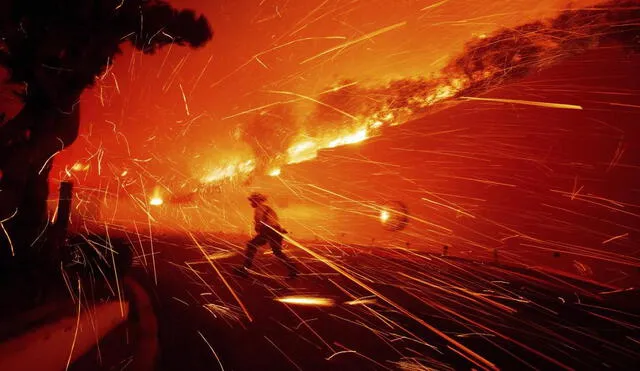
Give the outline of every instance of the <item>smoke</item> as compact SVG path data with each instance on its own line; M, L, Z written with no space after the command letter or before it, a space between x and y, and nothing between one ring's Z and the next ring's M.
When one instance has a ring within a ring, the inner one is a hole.
M262 111L246 124L242 132L242 138L252 149L256 158L256 164L255 171L259 173L265 173L272 165L283 161L282 157L300 130L300 125L296 122L294 114L290 106L281 105Z

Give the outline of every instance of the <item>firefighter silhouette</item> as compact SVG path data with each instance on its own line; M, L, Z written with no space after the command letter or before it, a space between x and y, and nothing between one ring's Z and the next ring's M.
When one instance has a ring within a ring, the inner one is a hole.
M282 251L283 234L288 232L280 226L277 215L273 209L266 204L267 197L260 193L254 192L247 198L254 209L254 229L256 233L255 237L248 242L246 248L244 265L238 268L238 272L242 275L248 275L247 269L251 267L258 248L263 245L269 244L274 254L288 269L290 278L295 278L297 275L297 269L291 260Z

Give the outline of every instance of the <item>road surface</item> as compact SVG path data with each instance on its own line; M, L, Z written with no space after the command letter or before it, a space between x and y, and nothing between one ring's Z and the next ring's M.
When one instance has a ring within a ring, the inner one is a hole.
M293 281L284 280L286 270L266 247L258 252L253 273L247 278L235 276L232 268L242 262L242 240L211 235L158 237L152 247L143 240L144 254L138 245L132 274L153 298L159 346L158 367L167 370L365 370L394 369L413 370L436 369L633 369L640 365L639 306L635 290L622 291L535 270L480 263L409 250L405 247L377 247L333 246L329 243L289 244L285 251L296 259L302 274ZM120 368L128 362L109 355L109 345L101 351L103 366ZM285 303L288 297L303 303Z

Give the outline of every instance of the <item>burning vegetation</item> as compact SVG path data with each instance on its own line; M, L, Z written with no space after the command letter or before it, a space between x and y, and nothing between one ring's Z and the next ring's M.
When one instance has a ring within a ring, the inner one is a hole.
M558 63L565 59L593 49L619 45L629 52L637 52L640 47L640 28L637 24L640 14L637 2L613 0L584 9L567 9L554 18L529 23L478 37L466 43L462 52L452 58L437 76L425 77L419 76L390 81L382 85L372 83L344 80L315 97L300 96L289 92L275 92L293 99L264 108L255 108L233 115L253 117L243 129L243 140L253 148L253 155L220 168L205 170L209 174L201 179L206 183L248 176L255 171L264 174L284 166L314 159L321 150L362 142L378 135L387 127L396 126L446 107L445 103L454 103L460 99L468 99ZM313 103L312 113L301 118L295 116L290 106L303 101ZM582 107L550 102L505 101L509 103L538 105L554 108L577 109Z

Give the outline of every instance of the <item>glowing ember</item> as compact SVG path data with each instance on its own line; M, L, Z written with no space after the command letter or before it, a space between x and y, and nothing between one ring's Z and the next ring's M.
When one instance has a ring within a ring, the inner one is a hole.
M464 96L461 99L481 101L488 101L502 103L506 103L527 105L550 108L582 110L582 106L576 105L557 103L546 102L530 101L526 100L504 99L492 98L488 98L468 97Z
M149 205L155 206L159 206L163 204L164 202L160 194L160 191L158 187L155 187L154 190L153 194L149 202Z
M281 173L281 169L279 168L275 168L271 170L268 175L274 177L279 176Z
M288 296L286 297L276 298L275 300L283 303L297 305L316 306L320 306L327 307L334 306L334 300L329 298L312 297L298 296Z
M382 224L383 228L390 231L398 231L403 229L407 226L409 219L407 206L403 202L397 201L388 201L380 211L379 219Z
M390 218L390 214L388 210L381 210L380 213L380 220L382 223L386 223L389 219Z
M207 255L206 258L210 260L219 260L224 259L235 256L238 253L231 251L222 251L224 252L219 252L212 254Z
M76 162L71 168L71 170L79 172L80 171L87 171L90 167L90 165L88 164L83 164L80 162Z
M344 304L349 305L368 305L377 304L377 300L374 298L359 298L361 299L357 299L350 301L345 302Z

